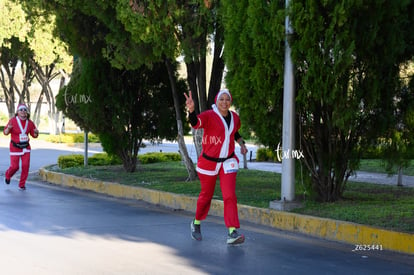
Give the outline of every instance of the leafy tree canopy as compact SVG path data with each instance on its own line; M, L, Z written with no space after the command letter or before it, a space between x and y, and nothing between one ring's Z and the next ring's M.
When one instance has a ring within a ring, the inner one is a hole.
M256 1L222 1L224 11L225 41L226 48L225 60L228 71L226 77L226 83L232 92L235 99L235 104L240 112L241 119L255 135L261 143L275 149L281 141L283 86L284 42L284 14L282 9L284 4L277 1Z
M10 47L9 38L15 37L22 42L24 42L27 34L30 30L30 24L26 20L26 15L21 5L9 0L0 0L0 10L2 11L2 15L0 18L0 46ZM10 23L13 22L13 24Z
M57 28L56 32L69 46L75 57L75 61L80 64L72 78L69 86L60 92L58 106L71 118L84 129L92 131L100 136L104 149L111 154L116 154L123 160L125 169L132 172L135 168L137 153L143 139L158 139L176 137L177 128L172 121L174 108L171 95L172 80L179 95L183 96L184 90L181 82L177 81L176 69L177 65L172 61L170 75L166 69L162 69L162 59L154 55L152 49L153 44L143 43L136 43L131 35L117 18L116 7L118 1L47 1L28 0L42 9L56 15ZM80 99L86 100L90 98L89 104L77 104ZM67 102L68 97L73 101L69 109ZM181 115L183 108L176 111Z
M170 89L168 76L164 64L154 64L152 71L145 67L135 70L121 70L113 68L107 60L94 58L89 59L85 58L78 61L70 82L68 86L61 90L57 98L57 105L66 115L72 119L81 127L98 135L106 152L110 154L119 156L122 160L126 171L132 172L135 170L138 151L144 139L155 141L161 138L165 138L171 140L175 138L177 132L175 118L171 114L174 110ZM185 87L184 82L179 82L179 88L182 92Z
M236 5L230 1L224 1L226 24L226 61L229 67L228 78L230 88L241 95L239 101L241 113L263 143L272 147L280 142L282 105L284 45L284 17L289 14L294 33L288 38L292 51L292 60L295 65L297 126L297 144L306 157L302 161L310 173L309 185L318 200L331 201L341 198L348 178L357 165L360 156L367 149L367 145L377 141L379 137L387 136L397 123L395 114L404 110L396 103L401 102L404 85L399 76L401 65L413 57L413 19L414 4L410 1L348 1L328 1L298 0L290 1L290 7L286 14L283 1L238 1ZM271 135L269 129L278 132Z

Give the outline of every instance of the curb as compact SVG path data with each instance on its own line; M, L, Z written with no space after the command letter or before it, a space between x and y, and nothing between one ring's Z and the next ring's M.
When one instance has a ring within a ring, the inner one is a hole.
M408 254L414 254L414 234L398 232L347 222L292 213L269 209L247 206L238 204L239 219L258 224L282 230L303 234L328 240L352 244L356 250L379 250L381 249ZM197 198L183 195L148 189L140 187L128 186L116 183L106 182L78 177L56 172L49 171L44 168L40 168L38 173L43 180L53 184L85 190L120 198L142 200L149 203L191 212L195 212ZM219 216L223 217L223 202L219 200L213 200L210 207L209 215Z

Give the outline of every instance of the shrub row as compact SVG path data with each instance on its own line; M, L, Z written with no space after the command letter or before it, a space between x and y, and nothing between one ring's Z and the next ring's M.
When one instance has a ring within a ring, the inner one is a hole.
M171 161L181 161L181 157L179 153L162 153L152 152L137 156L139 160L142 164ZM109 156L105 153L98 153L88 158L88 165L95 166L118 165L122 164L122 161L117 157L113 156ZM73 154L71 155L63 155L58 157L58 164L59 168L63 169L73 167L79 167L84 165L84 156L80 154Z
M83 143L84 141L84 133L74 133L72 134L67 134L53 135L49 135L46 140L53 143ZM99 137L95 135L90 133L88 135L88 142L93 143L98 143L100 142Z
M139 161L143 164L154 163L158 162L175 161L181 161L181 155L178 153L167 153L155 152L152 152L148 153L141 155L138 156Z
M276 152L277 151L267 148L258 148L256 152L256 161L263 162L268 161L275 162L279 162Z

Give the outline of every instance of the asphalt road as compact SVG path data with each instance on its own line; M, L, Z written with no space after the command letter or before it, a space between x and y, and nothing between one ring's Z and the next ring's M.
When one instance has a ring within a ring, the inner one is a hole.
M192 217L191 213L166 209L140 202L116 199L71 189L57 187L31 179L25 192L18 190L16 180L10 186L0 185L0 274L176 274L371 274L414 274L414 257L385 251L363 251L353 252L355 245L346 245L302 236L242 222L242 231L246 236L246 242L242 245L233 247L226 244L226 230L220 217L209 217L202 225L203 241L199 242L190 239L189 224Z
M202 225L203 241L198 242L191 239L189 225L194 214L182 211L175 211L136 201L117 199L77 190L53 186L36 178L35 168L56 162L57 156L63 154L79 153L83 150L67 147L59 148L40 142L34 146L32 157L32 174L29 179L26 192L17 189L17 179L13 179L10 185L0 184L0 274L175 274L378 274L414 274L414 257L382 250L362 251L353 251L358 244L350 245L317 239L281 231L241 221L242 227L240 231L246 235L246 242L242 245L233 247L226 244L226 231L222 218L210 216ZM0 167L2 172L8 165L7 147L0 146Z

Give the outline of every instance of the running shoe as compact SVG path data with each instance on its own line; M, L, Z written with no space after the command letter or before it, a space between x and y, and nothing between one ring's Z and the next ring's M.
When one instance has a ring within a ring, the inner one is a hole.
M202 239L201 230L200 225L198 225L194 224L194 221L191 221L190 227L191 229L191 235L192 239L199 241L203 240Z
M227 240L227 244L232 244L230 245L236 244L240 244L244 242L245 240L245 238L243 234L239 234L236 229L230 234L228 234Z

